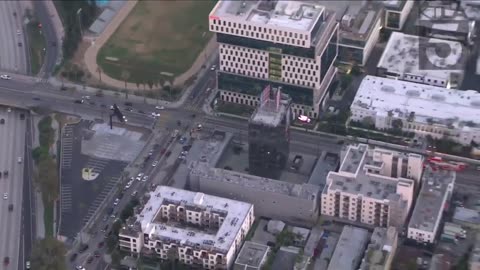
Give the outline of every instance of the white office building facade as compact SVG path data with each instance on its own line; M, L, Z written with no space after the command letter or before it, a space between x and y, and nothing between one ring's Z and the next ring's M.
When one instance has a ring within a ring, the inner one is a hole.
M220 91L220 96L223 101L255 106L259 103L259 93L268 85L279 87L293 99L292 111L296 114L305 114L311 117L317 117L328 88L336 73L336 69L333 65L338 53L338 25L334 17L334 13L327 10L322 6L307 2L297 1L219 1L210 14L209 19L209 27L211 31L216 33L219 46L220 63L218 71L218 87Z

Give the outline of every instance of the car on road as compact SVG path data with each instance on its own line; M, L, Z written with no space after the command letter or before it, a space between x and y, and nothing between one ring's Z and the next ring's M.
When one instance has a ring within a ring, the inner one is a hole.
M163 110L166 108L163 106L156 106L155 109L158 110Z
M86 251L89 247L89 245L87 244L82 244L79 249L79 253L82 253Z
M110 217L110 218L115 219L117 215L116 211L115 213L112 213Z
M101 256L99 255L101 255L99 251L94 251L94 257L98 257L97 258Z
M216 65L212 65L212 67L210 69L211 71L215 71L216 69Z
M115 206L117 206L119 204L120 200L119 198L116 198L113 204Z
M10 261L9 257L4 257L4 258L3 262L6 267L8 265Z
M146 113L142 110L138 110L138 113L144 114Z
M16 31L17 35L21 35L21 31L19 30Z
M21 113L23 114L20 114L20 119L23 120L25 119L25 114Z
M156 167L158 165L158 161L154 161L152 164L152 167Z
M7 108L7 112L9 113L13 110L11 108Z
M210 87L206 89L206 92L208 92L212 89Z
M8 177L9 173L9 171L8 170L4 170L3 174L4 174L5 177Z
M132 184L131 182L128 182L125 187L124 189L126 190L130 188Z
M70 261L72 262L75 261L76 257L77 259L78 254L77 253L73 253L70 257ZM78 267L77 268L78 270Z
M74 103L79 104L83 104L84 102L84 100L75 100Z
M124 104L125 106L132 107L133 105L133 103L131 102L125 102Z
M18 157L17 161L18 163L22 163L23 159L22 157Z
M188 151L183 151L182 150L181 155L185 155L184 156L188 154Z
M77 268L75 269L80 270L86 270L84 266L79 265L75 267Z
M8 208L9 212L12 212L14 207L13 204L9 204Z
M169 157L171 155L171 151L167 151L165 154L166 157Z
M19 42L17 43L19 47L22 47L22 42Z
M90 96L82 96L82 99L85 99L90 100Z
M154 117L160 117L160 113L153 112L151 113L152 117L156 118Z
M133 197L135 197L138 193L139 192L135 191L130 195Z
M3 195L3 199L6 200L8 199L8 193L4 193Z
M97 246L98 248L102 248L104 246L104 242L102 241L98 243Z
M38 97L33 97L32 99L37 101L42 100Z
M0 119L0 124L5 124L5 119L1 118L3 119Z
M130 107L126 107L125 110L126 111L131 112L134 110Z
M142 180L142 182L146 182L149 178L149 176L144 176Z
M30 266L30 261L26 261L25 266L26 269L30 269L31 265Z
M10 80L11 78L11 76L5 74L2 74L1 76L0 74L0 78L6 80Z
M92 106L95 106L97 104L95 102L91 101L88 103Z
M106 104L100 104L101 109L102 108L106 108L107 107Z

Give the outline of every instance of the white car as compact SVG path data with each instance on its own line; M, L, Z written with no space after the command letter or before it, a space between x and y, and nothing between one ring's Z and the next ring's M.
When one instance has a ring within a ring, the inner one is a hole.
M213 71L217 70L216 69L216 65L213 65L210 70Z
M116 198L113 204L115 205L113 206L117 206L119 204L120 200L121 199Z
M154 117L160 117L160 113L153 112L151 113L152 117L156 118Z
M8 193L4 193L3 198L5 200L9 199L8 198Z
M5 74L2 74L1 76L0 74L0 78L6 80L10 80L11 78L11 76Z
M142 180L142 182L146 182L149 178L149 176L144 176Z
M21 35L21 31L19 30L17 30L17 35Z
M154 161L152 164L152 167L156 167L158 165L158 161Z
M7 111L9 113L13 110L10 108L8 108Z
M31 265L30 267L30 261L26 261L25 266L26 269L30 269Z
M164 106L156 106L155 109L158 110L164 110L165 109Z
M22 163L23 160L22 157L18 157L18 161L17 159L18 163Z

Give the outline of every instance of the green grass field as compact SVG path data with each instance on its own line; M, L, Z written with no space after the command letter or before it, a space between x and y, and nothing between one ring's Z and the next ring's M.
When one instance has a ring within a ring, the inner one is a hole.
M208 15L216 2L212 0L204 0L202 1L139 1L136 6L100 51L97 57L97 61L104 73L122 81L126 76L130 82L157 82L161 80L173 80L175 76L181 74L189 69L212 35L208 30ZM159 74L163 72L173 74L172 77Z

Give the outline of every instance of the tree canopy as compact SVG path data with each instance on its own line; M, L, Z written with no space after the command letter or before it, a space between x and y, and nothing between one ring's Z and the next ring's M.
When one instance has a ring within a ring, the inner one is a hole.
M51 237L47 237L47 238L36 241L33 247L31 258L32 269L45 270L66 270L67 268L65 259L66 249L63 243Z

